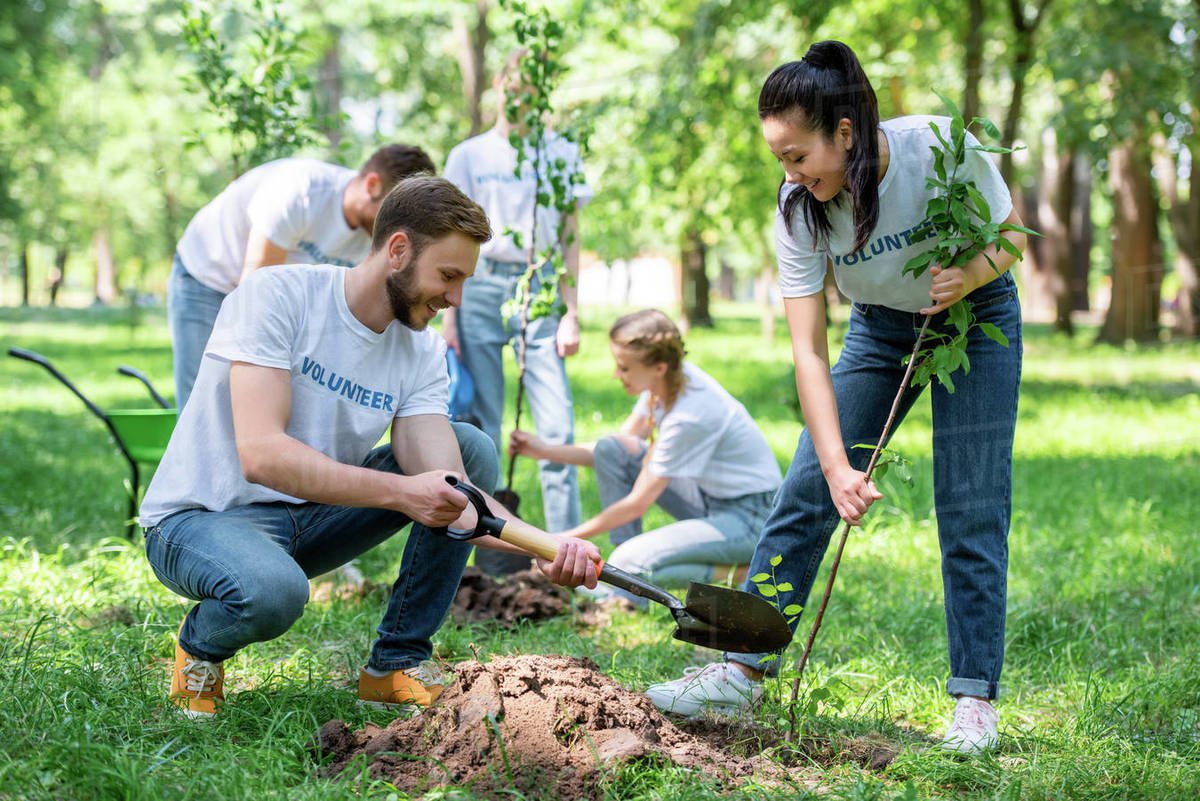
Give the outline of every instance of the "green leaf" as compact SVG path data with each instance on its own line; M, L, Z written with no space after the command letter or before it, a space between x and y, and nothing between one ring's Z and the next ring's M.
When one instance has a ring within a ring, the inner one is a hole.
M965 305L961 301L955 303L949 307L949 317L952 323L960 334L965 334L970 326L972 315L969 307Z
M1001 135L1000 131L996 125L990 120L985 118L976 116L972 120L971 124L980 127L990 138L999 139Z
M750 581L754 583L759 583L770 580L771 577L769 573L762 572L756 574L750 578Z
M937 89L932 90L942 102L947 116L953 118L961 116L961 112L955 102Z
M1038 232L1025 226L1014 224L1005 223L1000 226L1001 230L1007 230L1018 231L1033 236L1043 236Z
M780 592L789 592L793 591L793 585L789 582L783 582L776 585L776 589Z
M789 616L798 615L802 612L803 608L801 605L795 604L789 604L782 609L782 614Z
M1011 148L1007 148L998 146L980 144L978 145L973 145L971 149L974 150L990 153L1002 154L1014 152Z
M999 237L996 241L996 245L1001 249L1018 259L1023 258L1023 253L1015 244L1005 237Z
M772 567L778 567L782 562L782 555L776 555L770 559L770 563Z
M980 322L979 327L983 334L993 341L1007 348L1010 342L1001 329L990 323Z
M991 216L990 206L982 194L972 182L966 185L968 194L975 208L974 210L979 218L983 220L990 220Z
M758 591L765 597L775 597L777 594L777 590L773 585L767 584L758 584L757 587Z

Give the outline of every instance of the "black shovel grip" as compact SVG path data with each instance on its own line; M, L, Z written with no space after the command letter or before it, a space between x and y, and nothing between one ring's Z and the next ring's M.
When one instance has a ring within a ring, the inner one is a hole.
M486 501L480 492L472 486L459 480L454 475L448 475L444 478L450 486L465 495L477 513L478 521L474 530L455 529L448 527L442 527L430 528L434 533L446 536L454 540L465 541L489 535L499 538L504 527L505 521L495 516L489 508Z

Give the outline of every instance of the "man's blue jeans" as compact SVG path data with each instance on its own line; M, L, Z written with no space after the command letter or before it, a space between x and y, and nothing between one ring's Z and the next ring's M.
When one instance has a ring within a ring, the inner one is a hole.
M302 613L309 596L308 579L340 566L391 537L412 520L396 511L316 504L264 503L222 511L186 510L173 514L146 531L146 550L151 566L162 583L180 595L199 601L186 617L179 637L181 646L189 654L210 661L223 661L250 643L274 639L289 629ZM381 671L413 667L432 655L431 639L450 608L472 546L434 533L421 524L413 524L368 665ZM491 441L471 425L453 424L470 483L490 492L499 473L497 455ZM376 448L364 463L364 467L399 473L389 445Z
M998 326L1009 340L1008 348L994 343L975 328L969 338L970 374L955 373L953 395L938 383L931 386L934 492L940 544L950 668L946 689L951 695L998 696L1004 650L1009 525L1011 514L1012 453L1022 356L1020 309L1014 279L1007 273L968 296L978 320ZM854 444L877 442L905 369L900 361L910 353L923 316L880 307L854 304L842 354L831 372L842 433L851 465L865 470L871 450L851 448ZM779 605L805 604L832 534L840 523L808 431L804 431L752 560L749 573L770 572L769 562L776 554L784 558L775 572L778 581L791 581L795 590L778 595ZM727 659L774 673L779 662L759 663L761 655L728 654ZM921 391L910 387L900 405L901 420ZM931 321L931 330L951 331L944 312Z
M198 373L206 346L225 295L202 284L188 273L178 254L176 253L169 279L167 297L167 313L172 343L174 377L177 409L181 410L189 397Z
M512 296L525 265L480 259L473 277L465 283L457 324L462 360L475 382L475 396L472 411L483 429L493 440L499 453L506 453L506 446L500 440L505 398L503 348L507 343L516 348L520 329L519 314L505 320L501 314L501 306ZM563 359L557 355L556 335L560 317L552 316L531 321L526 329L525 375L526 399L538 437L551 444L573 443L573 408L571 394ZM576 467L539 460L546 531L562 532L580 523L580 506ZM537 292L539 281L535 274L529 292Z

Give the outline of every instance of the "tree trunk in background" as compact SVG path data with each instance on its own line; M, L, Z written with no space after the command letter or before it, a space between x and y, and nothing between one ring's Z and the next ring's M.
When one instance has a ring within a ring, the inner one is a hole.
M1172 329L1178 335L1190 338L1197 336L1197 314L1200 310L1200 219L1200 167L1196 160L1200 155L1200 132L1195 132L1186 143L1191 155L1188 198L1181 199L1177 183L1177 163L1166 150L1166 141L1161 135L1155 136L1155 173L1167 201L1169 218L1176 245L1174 265L1180 280L1180 289L1175 301L1177 315ZM1192 115L1200 119L1200 109Z
M28 242L22 239L19 243L19 269L21 277L21 305L27 308L30 304L30 267L29 250L30 246Z
M105 305L111 304L117 298L116 285L116 271L110 244L107 232L101 228L96 231L93 237L93 246L96 262L96 270L94 298L95 303Z
M680 294L682 301L682 314L688 327L714 327L714 322L710 314L709 301L710 286L706 271L707 247L703 241L699 227L693 224L685 230L681 244Z
M1077 153L1075 157L1074 197L1075 201L1071 211L1072 264L1071 283L1073 311L1088 311L1090 307L1089 287L1091 271L1091 249L1093 244L1092 193L1092 183L1091 166L1086 157Z
M1010 72L1012 87L1008 112L1004 124L1001 144L1011 147L1016 139L1022 115L1027 75L1035 53L1035 34L1043 19L1050 0L1039 0L1032 20L1026 18L1023 0L1009 0L1010 14L1014 30L1013 60ZM1000 171L1007 185L1013 187L1014 171L1012 153L1001 154Z
M1158 206L1151 175L1153 165L1149 137L1140 124L1130 138L1109 152L1110 182L1114 207L1113 238L1112 291L1110 305L1098 339L1103 342L1118 344L1127 340L1154 341L1158 338L1158 320L1163 270L1163 253L1157 225Z
M1070 335L1074 333L1070 315L1072 308L1072 276L1074 268L1073 251L1074 239L1071 228L1075 186L1075 159L1072 152L1059 150L1053 129L1048 129L1042 137L1042 160L1037 203L1037 228L1044 236L1032 239L1030 246L1036 246L1036 261L1034 268L1027 276L1026 288L1038 285L1038 290L1032 294L1044 297L1053 313L1054 329Z
M760 308L760 331L763 341L768 344L773 341L775 332L776 316L774 307L772 303L772 290L775 286L775 263L773 258L768 254L763 261L762 269L755 281L755 298Z
M321 124L331 150L337 150L342 140L342 120L340 115L343 92L343 85L340 50L342 32L340 28L334 26L327 29L331 40L319 67L320 111L324 118Z
M474 136L483 130L483 118L481 106L482 95L487 84L485 72L485 53L490 34L487 22L488 0L476 0L477 20L473 30L469 29L465 20L457 17L454 22L455 37L460 41L457 51L468 115L471 126L469 135Z
M979 115L979 86L982 74L983 46L983 26L985 19L983 0L968 0L967 27L964 46L964 68L965 80L962 103L962 113L965 121L969 124L972 119Z
M731 301L735 300L736 290L736 276L734 270L723 258L718 261L719 267L719 271L716 291L719 298L726 301Z
M57 296L65 281L65 267L68 256L68 249L64 246L60 246L56 249L54 263L54 270L50 278L49 285L49 304L52 308L57 305Z

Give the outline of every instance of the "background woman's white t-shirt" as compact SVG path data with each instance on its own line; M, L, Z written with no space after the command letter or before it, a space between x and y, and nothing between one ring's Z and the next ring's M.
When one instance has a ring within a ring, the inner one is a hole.
M780 469L768 442L743 405L710 376L694 364L685 361L682 366L685 382L683 389L671 408L664 414L661 406L653 410L657 431L654 450L647 468L651 474L661 477L692 479L707 496L726 499L776 490L782 481ZM650 416L649 395L647 391L639 397L633 413L643 416Z

